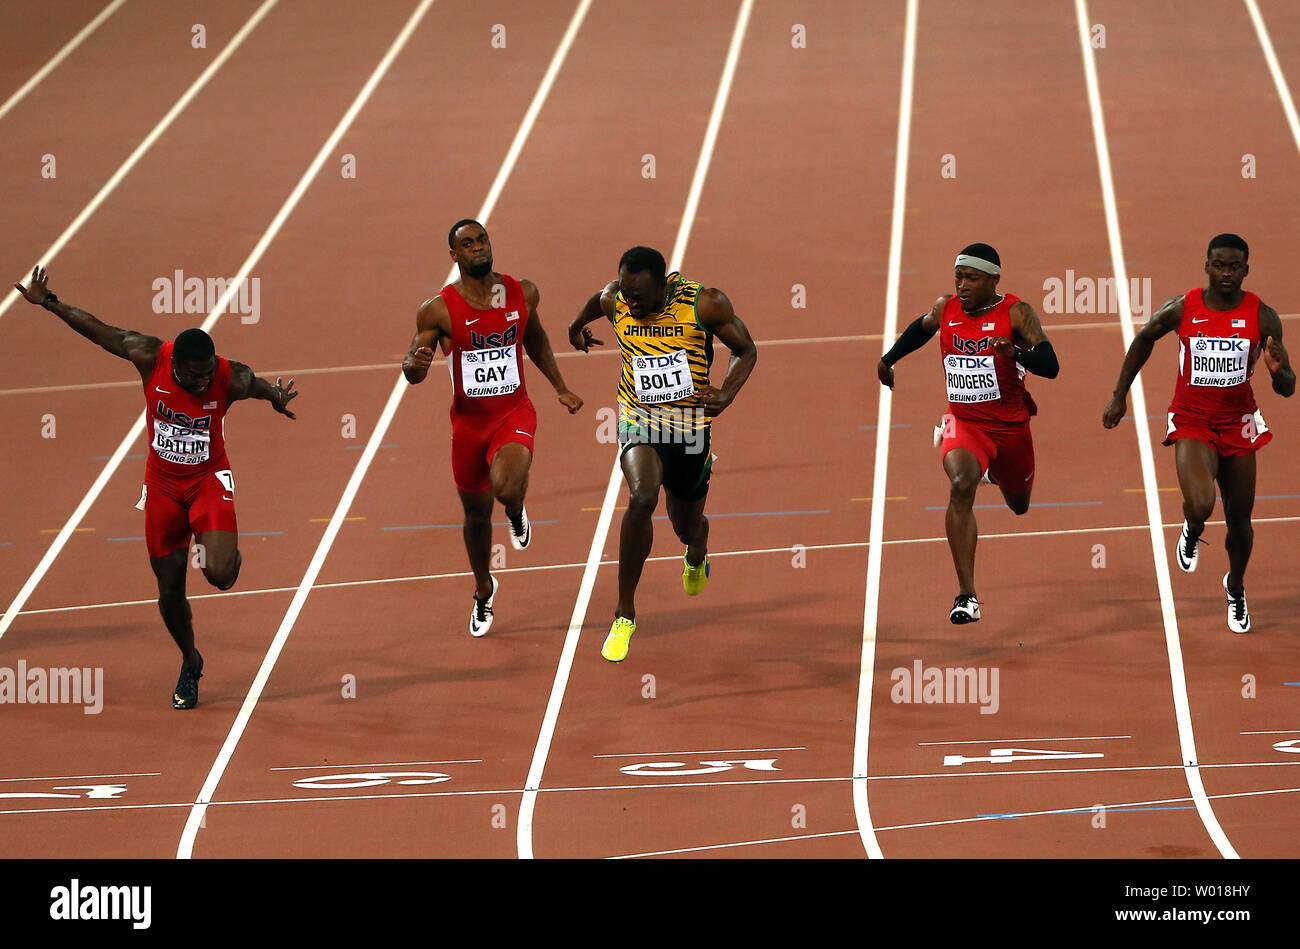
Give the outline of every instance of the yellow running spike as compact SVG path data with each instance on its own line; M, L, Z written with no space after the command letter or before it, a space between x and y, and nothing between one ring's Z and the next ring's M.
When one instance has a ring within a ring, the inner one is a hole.
M636 628L636 624L632 621L623 617L617 617L612 625L609 633L602 647L601 653L604 658L612 662L620 662L628 655L630 639Z
M709 560L707 556L700 566L692 566L684 556L683 586L687 595L695 596L702 592L707 582L709 574Z

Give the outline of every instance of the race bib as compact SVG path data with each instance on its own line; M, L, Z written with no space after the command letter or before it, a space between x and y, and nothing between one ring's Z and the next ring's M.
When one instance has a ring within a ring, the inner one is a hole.
M1246 381L1251 342L1244 338L1229 338L1197 337L1189 341L1190 368L1189 383L1194 386L1223 388L1241 384Z
M677 401L691 396L695 391L686 351L677 349L668 354L646 355L630 355L636 398L643 404L655 404Z
M184 465L198 465L207 462L210 456L210 432L206 427L198 428L187 426L174 420L154 418L154 433L151 446L160 459L172 463ZM206 422L206 418L198 420Z
M1001 396L993 355L974 356L951 354L944 357L945 374L949 401L953 403L978 403L999 400Z
M461 351L461 382L466 395L474 398L506 395L514 392L520 387L520 376L516 348L513 344L508 346Z

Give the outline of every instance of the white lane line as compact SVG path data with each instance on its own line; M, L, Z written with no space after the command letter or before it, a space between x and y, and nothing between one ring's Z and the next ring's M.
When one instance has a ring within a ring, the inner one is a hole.
M1247 731L1239 732L1239 735L1274 734L1300 734L1300 730L1271 730L1269 731Z
M749 846L844 836L850 836L858 831L844 831L759 839L720 844L620 855L608 859L627 859L709 851ZM967 824L1026 817L1094 813L1099 804L1085 807L1066 808L1029 812L1018 812L1005 815L988 815L966 818L920 822L878 827L878 831L887 831ZM1100 805L1114 813L1121 813L1128 809L1152 805L1176 805L1188 802L1192 798L1176 798ZM1215 798L1248 797L1300 792L1300 788L1281 789L1230 793L1211 796Z
M172 122L233 54L278 0L265 0L218 55L76 218L37 263L47 266ZM143 433L145 416L142 412L19 592L0 619L0 639L4 635L20 611L121 463L125 456ZM11 289L8 295L0 304L0 316L21 294ZM215 322L219 310L209 315L202 327L206 330ZM31 274L29 269L20 280L27 280ZM228 295L223 296L221 307L229 299ZM230 289L238 289L233 281Z
M981 535L981 540L1027 538L1087 533L1138 531L1150 530L1148 524L1136 525L1101 526L1089 528L995 533ZM312 586L312 590L321 590L383 584L449 579L462 579L473 576L468 570L450 573L318 583ZM25 616L129 606L156 606L157 598L152 598L20 611L19 615ZM191 601L219 598L294 592L298 587L276 587L248 590L237 590L208 594L194 594L187 597ZM511 568L494 568L494 573L521 573L586 567L585 561ZM709 557L745 556L776 553L789 555L791 546L710 552ZM868 547L868 541L815 545L800 545L806 551L854 549ZM885 540L881 546L938 543L947 543L946 536ZM1252 518L1252 524L1300 521L1300 516ZM680 554L648 557L647 562L680 561ZM618 564L616 560L601 560L600 566L612 566ZM1180 528L1182 522L1163 524L1164 528ZM1208 526L1224 526L1224 521L1206 521Z
M161 772L143 772L141 773L101 774L62 776L30 777L0 778L0 782L39 782L44 781L107 778L133 777L138 776L159 776Z
M269 768L270 772L301 770L318 770L391 767L423 765L469 763L482 763L482 759L460 759L456 760L392 762L388 763L354 764L336 764L326 763L318 765Z
M265 0L227 45L191 85L157 124L43 255L33 265L48 266L80 228L99 207L232 55L278 0ZM0 317L4 314L14 302L22 297L17 290L11 288L0 304ZM33 267L28 267L17 281L24 283L30 278Z
M933 773L921 773L881 776L874 776L869 780L908 780L951 777L974 777L1003 776L1019 774L1072 774L1172 770L1185 770L1185 765L1160 765L1158 766L1113 766L1086 768L1037 769L986 771L971 770ZM1221 768L1270 767L1300 766L1300 761L1247 762L1212 764L1201 764L1200 769Z
M0 119L3 119L5 115L61 63L109 17L127 1L125 0L113 0L69 41L48 61L0 106Z
M1095 736L1091 737L1045 738L1021 738L1003 739L930 742L919 742L918 745L925 746L967 744L992 744L1016 742L1051 742L1129 739L1133 736Z
M1198 763L1175 607L1162 524L1149 426L1135 424L1143 476L1153 558L1160 597L1175 710L1185 775L1200 817L1216 847L1224 858L1238 858L1237 853L1217 820L1197 770ZM1132 314L1127 273L1097 71L1090 43L1090 23L1085 0L1075 0L1078 33L1082 54L1112 262L1116 284L1119 314ZM1143 385L1140 376L1132 381L1134 419L1146 419L1147 411ZM1134 331L1128 318L1120 321L1126 351L1133 341Z
M892 413L892 391L880 385L869 526L868 555L855 733L853 803L862 843L870 859L884 858L872 824L866 779L869 762L869 739L876 642L878 633L880 580L881 576L889 443ZM885 348L891 345L897 332L906 196L917 38L918 0L908 0L901 77L889 258L883 339Z
M593 588L622 478L617 453L611 470L580 586L530 766L517 820L517 852L521 859L533 859L532 830L536 799ZM680 271L689 236L709 165L754 0L742 0L712 111L669 263L669 271Z
M1244 0L1265 58L1292 135L1298 150L1300 150L1300 119L1287 82L1276 54L1265 22L1255 0Z
M704 751L659 751L640 753L629 753L594 755L592 757L598 759L603 758L626 757L651 757L659 755L679 755L683 756L727 754L759 752L775 752L801 750L806 750L806 746L799 747L735 749Z
M231 729L190 812L178 849L177 858L191 858L194 840L213 795L328 554L383 438L409 385L400 373L389 398L342 495ZM486 225L590 5L591 0L581 0L520 125L510 148L493 182L477 219ZM396 39L313 166L313 170L323 162L346 127L365 102L433 2L423 0ZM445 282L450 282L457 276L454 265Z

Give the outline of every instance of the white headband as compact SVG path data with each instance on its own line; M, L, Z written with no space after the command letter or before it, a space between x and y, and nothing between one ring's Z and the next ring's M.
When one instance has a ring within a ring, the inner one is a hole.
M981 271L991 275L1000 276L1000 269L999 265L985 259L965 254L959 254L956 259L954 267L967 266Z

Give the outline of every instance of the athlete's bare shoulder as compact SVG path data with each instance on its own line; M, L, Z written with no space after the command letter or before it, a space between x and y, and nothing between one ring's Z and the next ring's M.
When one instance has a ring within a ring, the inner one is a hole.
M1280 340L1283 335L1283 328L1281 318L1275 309L1265 303L1261 299L1258 312L1259 334L1261 339L1271 337Z
M540 300L540 292L536 284L525 278L519 278L518 282L524 295L526 302L531 310L535 310Z
M729 322L735 318L735 313L731 302L724 292L717 288L709 287L702 287L696 297L696 315L702 325L709 327Z
M1184 309L1184 295L1180 294L1169 299L1154 312L1146 324L1135 334L1149 342L1153 342L1163 336L1178 329L1182 321Z
M417 313L417 328L421 331L437 329L450 334L450 315L445 301L441 295L435 295L422 303Z
M599 296L602 311L607 317L614 317L616 299L619 292L619 281L616 279L610 281L600 292Z
M1032 305L1023 300L1016 300L1009 309L1013 333L1032 348L1046 341L1047 338L1042 328L1040 320Z
M922 316L922 328L932 333L941 328L942 314L948 302L955 294L944 294L939 297L932 306L929 312Z

